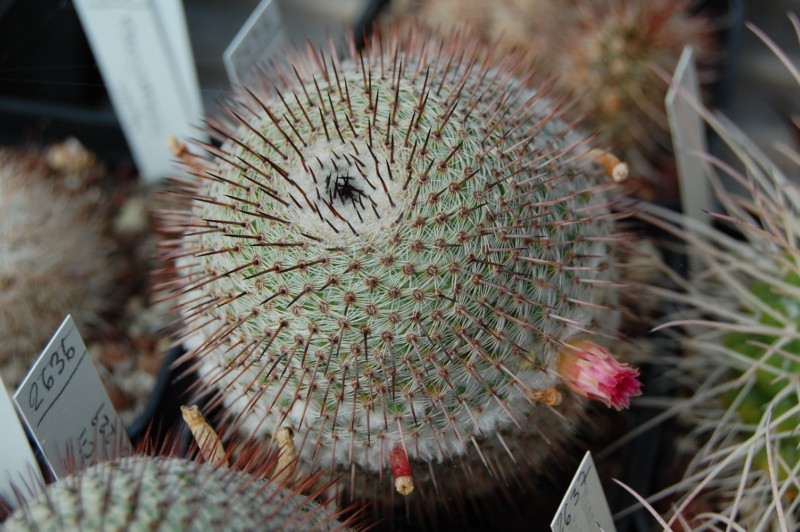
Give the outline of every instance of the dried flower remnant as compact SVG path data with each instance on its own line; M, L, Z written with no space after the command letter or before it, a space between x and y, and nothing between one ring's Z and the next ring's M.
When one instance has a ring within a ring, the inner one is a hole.
M544 390L529 393L529 398L534 401L549 406L558 406L562 400L562 396L555 386Z
M641 394L641 383L637 378L640 372L627 364L619 362L605 347L590 341L576 341L566 344L559 354L558 373L570 390L585 397L603 402L606 406L613 407L618 410L629 407L631 398Z
M189 407L181 406L181 413L201 451L201 453L206 461L217 466L224 466L228 463L224 447L217 433L210 425L199 409L195 404Z
M76 138L70 137L60 144L56 144L49 147L44 154L45 161L50 168L58 172L66 175L87 173L98 164L97 157L83 146Z
M390 461L392 473L394 481L394 486L398 493L405 496L409 495L414 490L414 482L412 470L408 457L403 444L397 444L392 450L390 454Z
M276 437L279 447L279 458L275 473L272 477L273 480L279 480L285 482L289 482L295 477L297 462L296 450L293 438L294 436L293 432L290 428L284 427L277 432Z
M617 156L612 153L596 149L588 151L587 156L595 159L604 169L607 175L612 178L615 182L620 183L626 181L630 172L628 164L620 160Z

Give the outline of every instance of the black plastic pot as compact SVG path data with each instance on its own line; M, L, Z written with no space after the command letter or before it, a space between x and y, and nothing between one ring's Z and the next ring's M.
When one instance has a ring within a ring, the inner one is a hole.
M128 435L134 445L146 439L152 439L162 436L172 428L176 427L182 418L179 406L187 401L188 389L196 379L195 374L188 370L188 363L176 364L176 361L186 352L180 347L175 347L167 353L158 374L155 385L149 397L144 412L127 428Z

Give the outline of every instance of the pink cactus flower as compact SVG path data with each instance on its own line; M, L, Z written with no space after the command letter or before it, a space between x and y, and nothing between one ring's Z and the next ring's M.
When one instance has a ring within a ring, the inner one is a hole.
M590 341L582 340L566 345L559 355L558 373L571 390L585 397L601 401L607 406L612 406L618 410L629 407L631 397L641 395L641 382L637 379L639 371L627 364L619 362L605 347Z

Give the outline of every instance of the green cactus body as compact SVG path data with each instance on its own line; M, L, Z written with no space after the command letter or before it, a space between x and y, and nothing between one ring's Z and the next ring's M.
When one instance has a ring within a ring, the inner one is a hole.
M788 434L795 432L800 425L800 410L798 406L798 397L794 394L784 394L782 399L776 400L778 395L786 388L785 376L800 375L800 340L788 340L777 334L785 325L765 312L759 319L761 324L775 329L776 335L763 335L740 332L729 333L723 340L723 345L751 359L753 363L760 361L766 367L755 370L755 377L743 398L739 398L740 390L732 390L722 397L727 408L738 400L737 412L742 422L756 427L765 415L765 408L772 408L772 419L786 418L775 428ZM766 282L757 282L749 289L763 304L783 318L784 322L793 322L800 327L800 304L794 294L783 293L778 287ZM793 437L781 438L777 443L781 459L787 464L796 464L800 458L800 434ZM800 275L792 271L782 280L782 284L795 288L800 288ZM766 452L763 448L755 457L755 464L764 471L770 470ZM780 467L779 472L781 482L787 478L788 471ZM742 366L741 375L748 367ZM773 353L766 355L769 348Z
M459 40L440 42L415 38L408 44L374 44L367 54L340 61L318 54L295 59L291 68L277 74L276 89L269 80L229 105L229 125L209 123L223 142L221 148L206 146L212 158L188 157L195 182L182 181L178 194L190 199L191 213L172 213L171 224L183 234L166 256L178 260L177 288L186 322L184 336L206 385L220 387L226 407L239 415L245 429L270 434L287 425L296 431L300 458L313 464L377 471L388 466L390 450L401 444L411 459L435 463L465 453L468 446L509 427L531 435L539 428L527 418L538 403L531 397L560 383L554 370L558 351L569 338L614 332L613 218L606 192L615 186L584 157L587 141L559 119L556 104L514 79L503 66L491 67L478 45ZM546 408L540 416L557 416Z
M49 486L37 499L25 504L0 525L0 529L8 531L27 530L309 530L339 530L345 526L335 519L334 512L283 486L259 480L245 473L177 458L136 456L98 464Z

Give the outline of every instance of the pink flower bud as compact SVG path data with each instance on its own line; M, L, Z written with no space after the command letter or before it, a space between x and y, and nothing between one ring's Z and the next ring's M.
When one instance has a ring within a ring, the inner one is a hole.
M593 342L583 340L565 345L559 354L558 373L571 390L585 397L601 401L608 406L612 406L619 410L629 407L630 397L641 395L641 382L637 379L639 371L624 363L618 362L606 348Z

